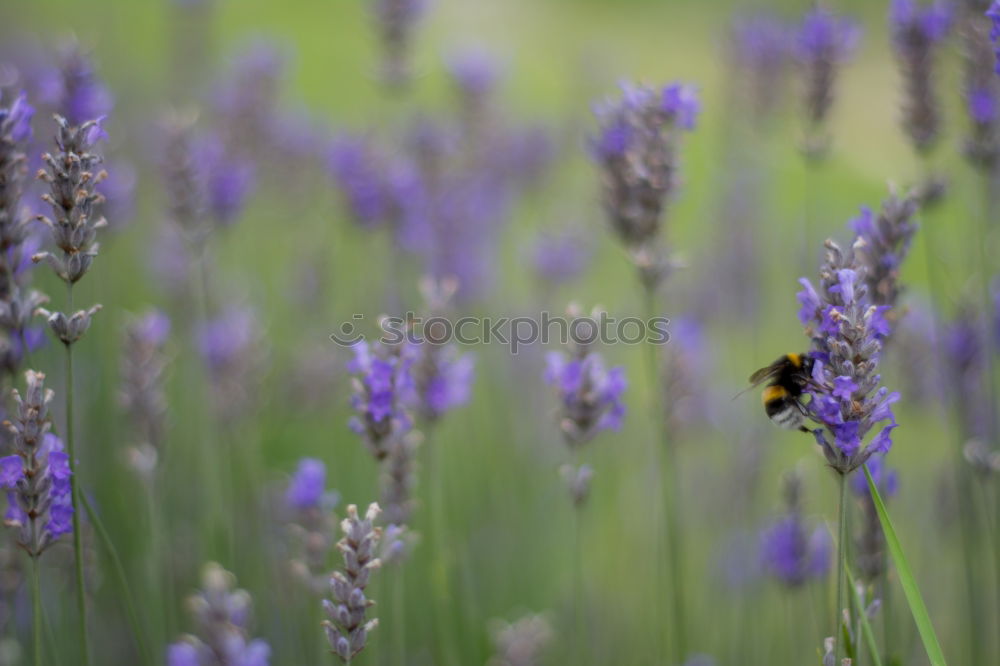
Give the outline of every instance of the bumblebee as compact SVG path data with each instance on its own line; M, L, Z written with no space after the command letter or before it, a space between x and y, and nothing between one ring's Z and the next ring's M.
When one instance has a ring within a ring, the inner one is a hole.
M752 388L767 382L762 394L762 401L766 414L774 423L783 428L810 432L804 424L805 410L800 401L801 395L810 382L813 365L813 359L804 354L790 353L779 358L771 364L754 372L749 379Z

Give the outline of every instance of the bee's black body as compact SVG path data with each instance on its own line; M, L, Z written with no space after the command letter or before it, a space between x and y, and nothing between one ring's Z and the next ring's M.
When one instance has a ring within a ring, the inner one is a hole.
M804 425L804 410L799 400L810 379L814 360L803 354L786 354L770 365L755 372L749 380L753 386L768 382L762 394L762 400L766 414L776 424L783 428L799 430L805 432L810 432Z

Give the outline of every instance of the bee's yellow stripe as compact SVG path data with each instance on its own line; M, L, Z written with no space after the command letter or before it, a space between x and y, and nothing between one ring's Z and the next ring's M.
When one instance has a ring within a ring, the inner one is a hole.
M762 402L765 404L788 396L788 392L784 387L777 385L773 385L765 388L762 394Z
M802 368L802 362L801 355L797 353L791 353L786 356L796 368Z

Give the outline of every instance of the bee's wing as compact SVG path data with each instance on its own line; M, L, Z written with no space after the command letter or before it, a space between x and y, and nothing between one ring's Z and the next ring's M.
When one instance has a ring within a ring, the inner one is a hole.
M780 360L766 367L759 369L750 376L748 380L752 387L756 386L777 376L782 371L782 364Z

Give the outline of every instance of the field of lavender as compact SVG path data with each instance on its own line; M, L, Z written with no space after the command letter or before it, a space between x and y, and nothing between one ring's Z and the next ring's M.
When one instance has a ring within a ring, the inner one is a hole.
M89 0L7 0L0 4L0 477L6 498L0 553L0 666L480 665L988 665L1000 663L1000 184L1000 4L981 0L801 1L491 0Z

